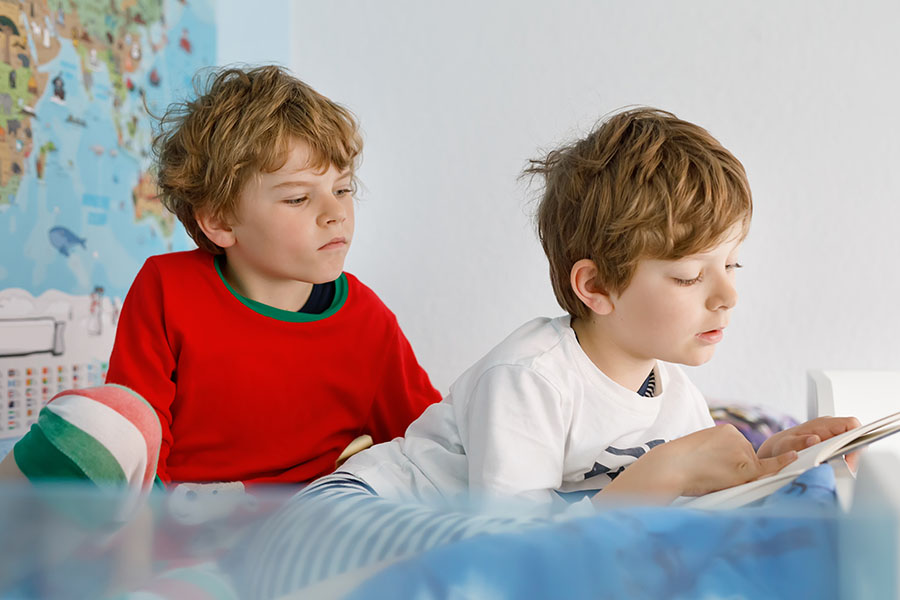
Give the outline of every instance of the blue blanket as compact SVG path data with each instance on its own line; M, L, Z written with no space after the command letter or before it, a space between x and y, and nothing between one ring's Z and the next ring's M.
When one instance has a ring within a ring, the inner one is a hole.
M491 599L556 598L630 598L807 598L828 599L837 597L836 551L837 519L833 471L825 465L809 472L755 506L728 512L705 512L675 508L649 508L613 510L585 518L513 534L484 535L436 549L383 570L353 592L352 600L383 598L468 598Z

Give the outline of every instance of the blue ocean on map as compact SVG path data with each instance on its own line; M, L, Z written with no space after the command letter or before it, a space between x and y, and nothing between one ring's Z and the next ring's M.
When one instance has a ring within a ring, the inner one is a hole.
M150 255L195 247L179 224L166 228L157 216L144 215L137 219L132 194L142 172L150 167L151 120L143 110L139 92L132 92L121 107L113 109L113 84L105 65L91 71L90 93L85 87L80 57L70 40L62 40L62 50L53 60L39 68L52 80L59 75L66 93L63 103L54 98L52 82L34 107L38 118L32 120L34 147L25 164L25 173L15 197L0 205L0 288L23 288L35 296L51 289L77 295L89 293L98 285L110 296L123 298L142 263ZM202 2L193 2L187 9L180 2L168 2L165 14L177 17L167 22L164 33L161 24L148 28L150 40L142 40L143 60L138 70L127 75L146 96L147 103L153 113L161 115L169 103L192 95L192 78L198 69L215 63L213 10ZM134 115L142 115L132 147L119 145L114 110L119 114L124 139L128 137L127 121ZM38 178L37 163L42 147L52 144L46 151L42 178ZM165 32L167 44L154 55L148 42L161 40ZM190 39L191 52L186 52L181 38ZM158 80L158 86L150 83L151 72ZM83 246L71 240L84 240Z

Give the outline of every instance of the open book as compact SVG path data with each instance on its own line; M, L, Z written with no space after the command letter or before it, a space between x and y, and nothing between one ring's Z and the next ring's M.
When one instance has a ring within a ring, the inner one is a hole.
M900 411L867 424L825 440L798 453L798 458L778 472L760 479L693 498L681 498L674 503L679 506L701 509L727 509L740 507L764 497L776 491L806 471L821 464L849 453L875 441L900 431Z

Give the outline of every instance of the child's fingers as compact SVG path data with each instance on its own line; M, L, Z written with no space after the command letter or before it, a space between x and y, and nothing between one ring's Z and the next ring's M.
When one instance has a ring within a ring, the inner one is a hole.
M826 439L845 432L860 426L859 420L854 417L821 417L811 421L806 424L805 433L818 435L822 439Z
M838 431L834 432L836 434L851 430L861 426L862 424L857 417L840 417L838 425L842 428Z
M798 455L796 451L792 450L773 457L759 460L760 468L760 472L757 478L761 478L775 473L779 471L787 465L796 460Z
M805 435L795 435L784 438L779 445L777 451L783 453L793 450L798 452L814 445L822 441L822 439L819 435L813 434L807 434Z
M790 450L800 451L810 447L822 441L821 437L815 434L802 434L798 433L794 435L782 435L775 444L770 444L767 454L760 454L760 458L771 458L774 453L782 454Z

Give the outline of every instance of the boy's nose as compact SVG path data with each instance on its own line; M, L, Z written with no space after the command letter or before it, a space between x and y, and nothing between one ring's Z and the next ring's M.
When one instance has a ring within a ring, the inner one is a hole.
M347 211L341 202L337 198L333 198L328 199L319 216L319 221L321 225L326 225L343 222L347 217Z
M729 276L723 274L720 278L709 297L707 303L708 310L731 309L736 305L738 298L738 294L734 283Z

